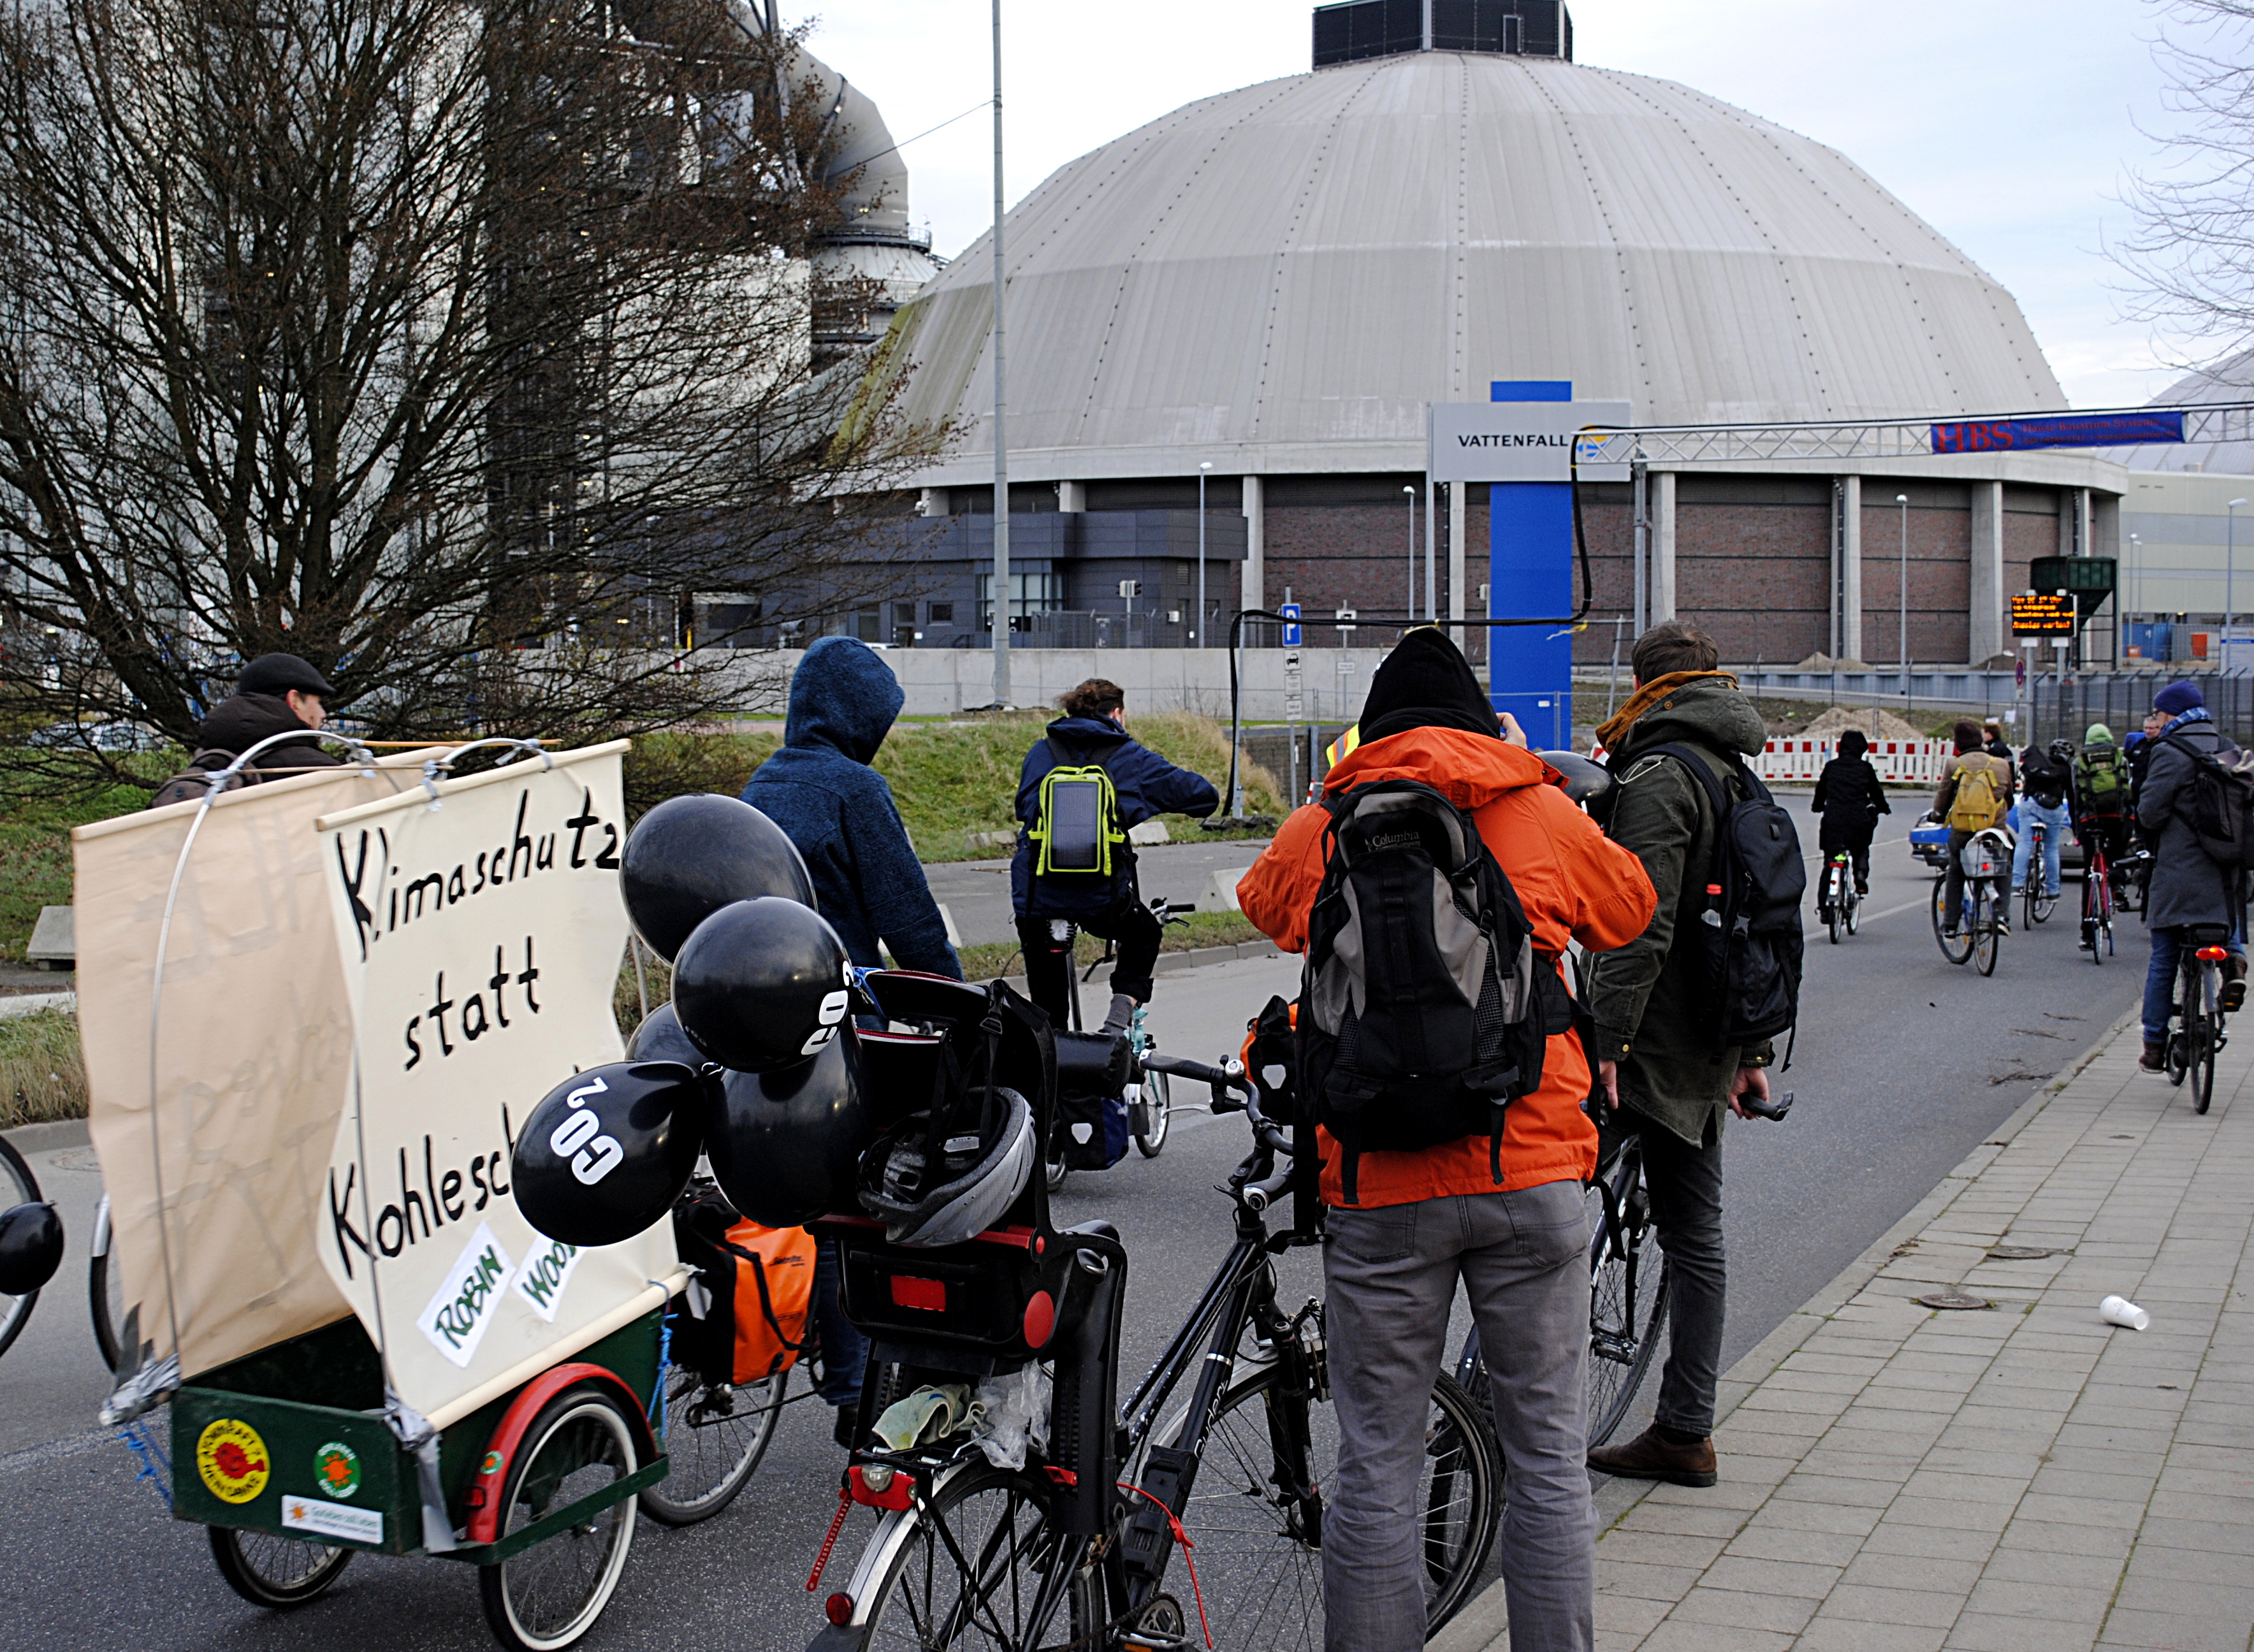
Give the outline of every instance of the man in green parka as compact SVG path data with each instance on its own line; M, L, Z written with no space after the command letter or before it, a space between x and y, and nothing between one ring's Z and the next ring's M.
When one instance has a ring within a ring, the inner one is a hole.
M1638 941L1595 958L1588 988L1601 1087L1619 1124L1640 1135L1658 1236L1670 1263L1670 1344L1652 1427L1630 1442L1591 1452L1591 1466L1609 1474L1704 1488L1716 1483L1716 1457L1711 1437L1724 1326L1726 1281L1721 1214L1723 1116L1747 1093L1766 1099L1770 1046L1723 1047L1714 1043L1712 990L1695 928L1709 910L1718 826L1706 789L1679 757L1652 751L1663 744L1688 747L1737 796L1735 757L1759 753L1767 739L1763 722L1718 662L1715 643L1692 625L1668 620L1639 637L1632 655L1637 692L1598 732L1616 784L1607 833L1642 858L1658 898L1654 919Z

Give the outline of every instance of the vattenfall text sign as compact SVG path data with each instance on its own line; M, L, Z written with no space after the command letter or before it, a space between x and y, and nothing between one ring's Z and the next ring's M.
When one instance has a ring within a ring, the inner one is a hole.
M1482 402L1429 404L1427 471L1434 482L1564 482L1572 480L1574 437L1586 427L1620 427L1628 422L1631 404L1624 401L1577 401L1564 402ZM1627 480L1627 464L1585 465L1578 472L1583 480Z
M2133 411L2117 413L1964 421L1933 424L1930 434L1931 451L1937 455L2142 444L2180 443L2184 440L2182 411Z

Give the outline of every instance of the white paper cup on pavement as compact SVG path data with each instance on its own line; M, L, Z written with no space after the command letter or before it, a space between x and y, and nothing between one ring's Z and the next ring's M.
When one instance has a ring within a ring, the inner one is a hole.
M2118 1295L2108 1295L2099 1304L2100 1318L2108 1324L2142 1332L2149 1326L2150 1316L2146 1310Z

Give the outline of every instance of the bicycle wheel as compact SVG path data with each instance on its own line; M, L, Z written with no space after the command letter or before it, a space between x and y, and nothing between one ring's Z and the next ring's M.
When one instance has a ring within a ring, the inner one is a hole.
M1845 923L1847 932L1851 936L1859 933L1859 908L1862 898L1849 886L1844 891L1844 896L1846 914Z
M955 1473L930 1500L873 1590L860 1645L864 1651L934 1652L959 1647L1003 1652L1032 1652L1040 1625L1032 1620L1042 1578L1062 1539L1046 1524L1048 1488L1040 1477L976 1461ZM1084 1574L1070 1586L1072 1634L1060 1635L1048 1625L1047 1644L1080 1643L1099 1628L1091 1579Z
M4 1137L0 1137L0 1210L10 1209L19 1204L41 1202L41 1196L36 1179L27 1163ZM0 1354L4 1354L21 1331L38 1299L38 1289L18 1297L0 1292Z
M1935 937L1945 958L1950 962L1962 965L1971 956L1973 937L1969 928L1961 928L1956 937L1951 940L1944 932L1945 881L1937 879L1934 886L1931 902L1931 920Z
M1194 1492L1181 1516L1215 1645L1248 1649L1320 1648L1325 1642L1320 1534L1307 1531L1307 1509L1278 1488L1275 1441L1297 1432L1289 1408L1304 1404L1311 1449L1308 1466L1318 1500L1335 1480L1339 1435L1333 1410L1285 1391L1278 1368L1270 1364L1224 1392L1208 1431ZM1488 1418L1452 1377L1438 1376L1431 1396L1418 1495L1428 1628L1435 1630L1463 1605L1492 1545L1502 1513L1503 1466Z
M520 1652L553 1652L576 1643L592 1626L615 1590L630 1548L635 1523L634 1499L622 1497L556 1535L480 1571L480 1596L488 1626L502 1645ZM505 1481L498 1536L504 1538L632 1474L640 1466L634 1432L618 1401L606 1390L582 1385L564 1390L542 1410L525 1435Z
M2188 1077L2195 1111L2202 1116L2208 1111L2214 1086L2216 1050L2213 1028L2202 1015L2189 1035L2190 1046Z
M1618 1217L1616 1236L1605 1222L1606 1186L1592 1185L1587 1196L1592 1233L1592 1345L1586 1380L1587 1441L1591 1449L1607 1442L1627 1415L1651 1366L1661 1341L1669 1308L1669 1271L1640 1184L1628 1190L1624 1199L1616 1185L1612 1190Z
M1146 1158L1156 1158L1163 1149L1170 1127L1171 1103L1167 1074L1153 1072L1143 1075L1142 1127L1134 1132L1134 1141L1138 1152Z
M269 1609L286 1609L310 1602L332 1585L353 1558L353 1550L331 1547L273 1533L214 1526L206 1528L217 1569L230 1588L249 1603Z
M1821 903L1830 943L1836 946L1840 942L1844 926L1842 906L1843 892L1835 866L1826 866Z
M1970 928L1977 969L1983 976L1992 976L1998 962L2001 937L2009 926L2008 904L1998 900L1984 886L1974 899Z
M665 1479L639 1493L640 1510L660 1523L676 1527L690 1525L715 1516L732 1502L758 1467L772 1438L788 1381L788 1369L756 1383L736 1386L712 1383L682 1365L668 1368L663 1443L671 1466Z
M2059 900L2059 896L2040 892L2031 882L2027 892L2027 917L2032 926L2046 923L2056 908Z

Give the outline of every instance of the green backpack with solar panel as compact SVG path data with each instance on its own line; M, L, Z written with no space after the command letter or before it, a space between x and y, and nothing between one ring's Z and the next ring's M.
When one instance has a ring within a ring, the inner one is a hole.
M1128 841L1121 822L1116 791L1107 766L1109 750L1091 760L1088 752L1073 751L1052 736L1046 740L1054 766L1040 782L1038 812L1028 835L1036 850L1034 876L1071 882L1084 878L1095 883L1111 879L1118 863L1114 850Z

